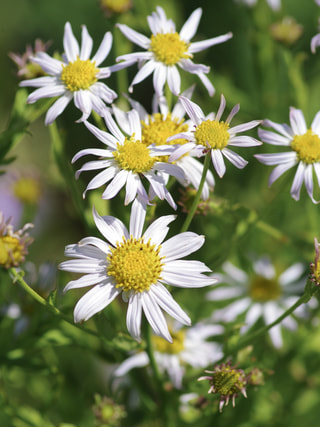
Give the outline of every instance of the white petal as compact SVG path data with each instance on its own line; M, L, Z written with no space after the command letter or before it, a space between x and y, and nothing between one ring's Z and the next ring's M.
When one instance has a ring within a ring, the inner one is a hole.
M181 81L179 72L176 66L172 65L174 66L171 66L167 67L167 82L170 90L174 95L179 96L180 92Z
M241 296L243 293L243 289L240 287L237 288L229 286L223 286L225 287L220 287L213 290L209 292L206 296L209 300L215 301L232 299Z
M221 151L217 149L212 149L211 152L211 156L213 165L219 177L222 178L225 173L226 169L226 168Z
M172 343L172 341L165 318L154 298L150 292L143 292L141 295L142 305L145 315L152 329L155 334L162 337L168 341Z
M104 83L100 82L95 82L88 90L96 96L100 98L104 101L109 104L116 98L117 98L117 94L106 85Z
M98 272L100 273L96 273L86 274L84 275L78 279L69 282L65 287L63 291L64 293L70 290L71 289L77 289L89 286L92 286L100 283L106 279L106 275L105 272Z
M47 77L42 77L26 80L23 81L19 83L19 86L22 87L39 87L52 86L56 86L57 84L57 79L56 77L46 76Z
M98 50L94 56L91 60L91 62L95 62L95 65L98 67L105 59L108 55L110 51L112 43L112 36L111 32L107 32L104 36L104 37L98 49Z
M153 80L153 84L157 97L161 97L163 94L163 88L165 83L167 79L167 75L168 67L161 63L159 61L154 69Z
M289 146L292 139L291 136L289 139L287 136L283 136L278 134L274 132L258 129L258 134L260 138L263 142L268 143L274 145Z
M162 279L166 284L182 288L198 288L212 285L216 283L216 279L211 277L200 274L193 274L193 275L186 273L186 274L175 272L171 272L166 270L166 265L161 274Z
M279 277L279 282L282 286L286 286L299 279L302 275L302 274L305 270L305 265L302 263L296 263L290 267L283 272Z
M200 125L203 120L205 120L205 116L202 110L198 105L187 98L180 95L179 99L181 103L185 109L190 118L197 126Z
M119 377L127 374L131 369L141 367L147 366L149 364L149 360L148 356L146 352L140 352L136 354L135 354L122 362L118 368L114 371L113 375Z
M123 142L125 138L123 134L121 132L115 121L113 119L110 112L107 110L105 110L104 114L104 118L108 129L114 136L118 142Z
M222 152L223 155L234 165L238 168L241 169L245 167L245 166L249 163L238 154L232 151L227 148L224 148Z
M294 179L290 192L291 196L297 201L299 200L300 196L301 187L304 179L304 176L306 167L303 162L300 161L298 165L298 166Z
M83 121L88 130L98 139L105 144L108 145L114 150L117 148L117 139L113 136L104 131L101 130L87 121ZM123 136L121 134L121 136L123 140Z
M198 42L192 43L189 48L188 51L191 53L195 53L201 51L210 47L224 42L232 38L233 35L230 31L229 33L209 39Z
M83 115L80 121L83 121L87 119L91 112L92 108L92 104L90 94L91 93L87 90L79 90L74 92L74 101L75 105L79 110L83 112Z
M98 229L101 233L111 245L116 246L117 242L121 242L123 237L126 239L130 238L128 231L122 222L118 219L114 217L110 216L105 216L103 217L99 216L95 209L93 207L93 214L95 223Z
M51 75L58 76L60 76L62 72L63 68L63 62L49 56L47 53L43 52L38 52L36 56L32 58L32 62L33 62L41 66L42 70Z
M90 57L92 49L93 41L89 34L87 29L85 25L83 25L82 28L82 38L81 45L80 54L79 58L82 60L88 60Z
M135 340L140 341L141 331L141 318L142 310L141 293L136 293L129 298L127 313L126 322L128 330L130 334Z
M101 284L95 286L83 296L80 299L76 305L74 311L74 319L75 323L88 320L91 317L103 309L112 302L121 291L110 284L106 285L107 284L99 285Z
M181 258L190 254L198 250L204 243L205 237L192 232L184 232L172 237L162 244L160 252L161 256L165 256L166 262L172 261Z
M130 220L129 233L135 238L140 238L142 235L143 228L146 214L146 207L137 197L133 203L131 211ZM147 237L145 241L148 241Z
M316 134L320 135L320 112L319 110L313 120L312 125L311 123L311 128Z
M68 62L72 62L76 60L78 55L79 55L79 46L77 41L72 31L71 25L68 21L65 25L63 41L64 48L65 52Z
M196 33L202 13L202 9L200 8L196 8L198 9L194 10L181 29L179 35L181 39L188 42L193 38Z
M150 39L143 35L130 28L126 25L122 24L118 24L116 25L125 36L126 37L131 41L136 44L146 49L148 49L150 45Z
M132 88L135 84L139 83L149 76L155 69L157 67L157 63L151 60L144 65L142 67L135 76L132 82L131 83L129 90L129 92L132 92Z
M245 327L244 325L241 329L241 333L245 333L251 326L253 326L261 315L262 314L261 305L259 304L253 304L249 309L246 315L245 320Z
M102 186L111 180L115 175L117 171L115 168L109 167L108 169L104 170L96 175L95 177L91 179L86 188L83 194L84 199L87 192L87 191L98 188ZM77 172L81 173L81 169Z
M150 290L157 304L172 317L180 322L185 325L191 325L191 321L189 317L182 309L173 298L169 291L160 283L158 283L151 286Z
M66 94L58 99L48 110L46 114L45 123L46 125L50 125L56 118L58 116L64 111L66 107L72 99L72 95L70 94Z
M293 132L298 135L302 135L307 132L307 128L304 116L301 110L291 107L290 110L290 122Z
M169 226L168 228L167 225L177 218L176 217L175 215L166 215L168 216L163 216L158 218L150 224L150 225L145 232L144 235L145 240L147 241L151 238L152 243L158 245L162 243L166 236L169 230Z
M114 177L103 193L102 198L105 199L110 199L116 196L119 192L125 185L127 181L128 173L126 170L120 170Z
M274 168L269 177L269 179L268 183L269 187L273 184L274 181L278 179L281 175L291 168L296 164L296 161L291 161L293 162L278 165L278 166Z
M62 95L66 93L66 88L62 85L55 85L53 86L47 86L41 87L30 94L27 99L27 103L31 104L37 101L42 98L47 98L54 97Z

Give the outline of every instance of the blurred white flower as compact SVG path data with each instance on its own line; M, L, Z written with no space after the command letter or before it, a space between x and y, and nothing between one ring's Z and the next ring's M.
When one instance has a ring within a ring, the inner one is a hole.
M186 366L189 365L196 369L206 367L223 357L222 348L220 344L212 341L206 341L207 338L223 333L223 327L218 325L199 323L194 326L186 329L177 324L170 329L173 340L172 344L165 341L160 337L153 336L154 354L158 367L162 373L167 373L172 384L176 389L181 389ZM132 368L149 366L149 359L147 353L143 351L133 355L120 364L113 374L116 376L122 376L127 374Z
M232 300L228 305L221 309L215 310L212 315L213 321L217 321L230 322L235 320L240 314L245 313L244 326L240 328L240 333L243 334L256 323L259 318L263 319L266 325L270 324L294 304L303 292L307 277L301 277L306 267L301 263L294 264L278 276L268 257L265 257L253 262L254 275L249 275L229 262L226 262L223 266L223 275L215 275L223 286L218 287L207 294L208 299L214 301L223 301ZM281 326L294 331L297 327L297 322L293 316L289 315L280 323L268 330L274 347L282 347ZM304 316L307 308L303 305L294 311L295 316ZM311 300L311 306L315 304L315 300Z

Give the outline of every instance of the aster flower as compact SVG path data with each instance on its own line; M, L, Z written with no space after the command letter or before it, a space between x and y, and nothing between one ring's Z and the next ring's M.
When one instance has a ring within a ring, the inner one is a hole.
M219 411L222 412L223 406L227 406L231 398L233 407L235 406L235 400L241 392L244 397L247 397L246 391L247 381L246 375L242 369L238 369L233 366L232 365L230 360L229 362L216 365L214 371L210 371L206 370L205 372L211 375L209 375L198 378L198 381L205 380L209 380L210 386L208 393L220 394Z
M10 225L10 217L6 222L3 214L0 210L0 266L7 268L13 267L18 265L25 260L25 256L27 253L27 247L31 244L33 240L26 231L34 226L32 224L28 223L24 225L22 229L15 231L14 230L12 225Z
M267 120L262 121L264 126L272 128L276 132L260 129L258 130L259 136L262 141L269 144L288 147L290 151L287 151L278 153L256 154L255 157L264 164L272 166L276 165L269 177L269 186L285 172L297 165L297 170L291 188L291 196L298 201L300 197L300 193L303 182L304 182L309 196L314 203L318 203L313 197L313 171L315 172L318 184L320 187L320 111L316 114L309 130L307 127L303 113L301 110L291 107L290 110L290 123L291 127L286 124L280 124Z
M156 146L161 146L169 144L176 144L183 145L189 141L183 139L168 141L168 138L180 132L183 132L191 129L192 123L184 120L185 111L179 99L170 112L165 97L154 97L153 104L153 110L152 114L148 114L144 107L140 103L130 99L129 100L133 109L139 113L142 127L142 142L148 146L152 144ZM189 154L175 160L175 164L183 170L185 177L180 183L185 186L191 183L197 191L201 180L203 168L203 164ZM205 183L204 184L201 196L203 200L207 200L209 196L209 191L213 189L215 182L211 171L208 171ZM115 113L120 124L123 119L121 110L115 109ZM189 99L192 95L194 86L182 93ZM164 161L168 162L168 158L164 158ZM164 178L167 182L168 177Z
M226 301L230 300L228 305L221 309L215 310L212 316L214 321L232 322L241 314L245 314L244 325L240 330L241 334L245 333L256 323L259 318L263 318L266 325L270 324L274 321L296 302L303 291L306 281L306 277L300 279L306 267L301 263L294 264L279 275L278 276L275 269L268 257L264 257L253 262L253 274L249 275L229 262L226 262L223 266L223 275L217 275L218 280L223 286L215 289L208 293L207 298L213 301ZM281 326L294 331L297 327L297 323L294 317L291 315L285 318L282 322L269 330L269 335L274 346L278 348L282 346ZM304 316L306 312L306 306L301 306L293 313L297 316ZM311 301L307 304L312 306L315 303Z
M92 109L100 115L106 107L105 103L111 103L118 95L106 85L98 80L108 78L112 71L112 67L105 67L99 68L99 66L105 59L109 53L112 43L112 35L110 32L106 33L98 50L91 60L90 58L93 42L87 30L86 26L82 25L82 42L81 49L72 31L71 25L68 21L65 25L63 45L65 52L62 61L49 56L46 52L38 52L35 57L31 58L33 62L39 65L49 76L42 77L34 79L22 81L19 86L29 86L39 88L27 97L27 103L33 103L43 98L59 97L49 109L46 115L45 124L49 126L63 111L73 98L75 105L82 113L81 121L89 117Z
M268 4L272 10L277 11L281 9L281 0L266 0ZM245 4L250 7L256 5L257 1L258 0L236 0L237 2Z
M223 333L223 327L219 325L212 325L199 323L194 326L186 329L177 324L171 328L171 335L173 339L173 343L169 343L160 337L153 336L154 354L159 369L162 373L166 372L173 386L178 389L182 389L182 383L185 372L185 366L189 365L196 369L207 367L210 363L214 363L223 356L220 344L206 341L206 339L214 335ZM115 376L122 376L128 373L132 368L149 366L149 359L146 352L138 352L121 363L114 373Z
M229 146L242 147L249 147L261 145L261 142L252 137L246 136L239 136L236 134L253 128L260 124L260 120L255 120L242 124L230 127L231 120L236 115L240 108L238 104L232 109L225 122L220 120L226 105L225 97L221 94L221 101L217 114L212 113L207 116L205 116L201 108L195 103L185 97L180 97L181 102L194 125L193 129L186 132L182 132L168 139L170 140L179 139L186 139L190 142L183 145L176 150L174 154L170 156L169 161L174 161L181 156L187 153L190 155L199 157L210 151L213 165L219 177L223 177L225 173L226 169L223 157L227 159L239 169L245 167L248 162L239 155L228 148Z
M176 218L172 215L160 217L156 220L142 234L146 211L137 198L133 203L131 213L129 231L119 219L111 216L100 217L94 210L93 214L95 223L105 240L94 237L88 237L83 239L77 244L68 245L65 250L65 255L74 259L60 263L59 268L65 271L85 274L78 279L70 281L64 291L77 288L92 287L77 303L74 312L75 323L87 320L110 304L121 293L124 301L128 302L127 319L127 329L134 339L140 341L141 317L143 311L154 333L171 342L172 341L162 309L182 324L190 325L190 318L175 301L165 286L170 285L182 288L198 288L214 284L217 280L202 273L211 271L206 265L199 261L180 259L199 249L204 244L204 237L191 232L181 233L163 242L169 230L168 224Z
M97 188L111 181L107 186L102 196L103 199L111 199L119 192L122 187L126 187L125 205L130 204L138 194L148 204L149 197L140 178L144 176L150 184L152 191L152 200L154 194L162 200L167 200L171 207L176 208L176 205L171 195L165 186L165 181L161 173L172 175L181 181L185 179L183 171L179 166L158 160L158 156L171 155L176 147L166 146L159 147L147 146L141 142L141 125L138 113L134 110L122 114L118 127L110 112L106 110L104 116L107 128L112 132L110 133L103 131L86 121L84 122L87 128L102 142L108 147L104 149L84 149L77 153L71 161L74 162L84 155L93 155L98 156L100 160L87 162L76 172L77 179L82 171L104 169L89 182L84 194L89 190Z
M148 16L148 23L152 34L150 38L143 35L123 24L118 24L118 27L121 31L129 40L143 48L146 52L140 52L123 55L118 57L116 61L124 61L120 64L122 68L130 66L136 62L143 64L130 85L129 92L133 91L133 86L140 82L153 73L153 83L155 91L158 96L162 96L164 84L167 83L171 92L177 96L180 92L180 75L177 66L190 73L198 76L212 97L214 93L214 88L206 75L210 69L208 66L193 63L192 59L194 53L201 51L215 45L226 41L232 37L232 33L228 33L224 35L198 42L191 43L190 40L195 36L202 13L201 8L196 9L185 23L179 33L177 33L174 22L166 17L164 10L159 5L150 17Z

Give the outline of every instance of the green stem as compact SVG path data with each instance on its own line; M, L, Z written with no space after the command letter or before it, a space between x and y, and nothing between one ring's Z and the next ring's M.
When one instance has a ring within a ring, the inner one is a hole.
M210 164L211 158L210 154L208 153L205 157L204 165L199 187L190 210L182 226L181 231L182 232L183 232L187 231L192 220L195 214L197 207L199 203L202 191L205 181L208 169Z
M145 334L146 346L146 351L148 355L152 371L158 387L159 387L159 390L163 390L163 387L162 380L154 354L152 340L152 332L149 323L147 323Z
M291 314L301 305L306 303L319 291L319 287L317 286L311 288L312 284L308 281L306 285L305 291L303 295L287 310L281 315L273 322L267 325L262 327L250 334L240 339L236 345L232 350L233 353L244 347L246 345L259 336L262 335L268 331L273 327L282 322L285 318Z
M50 303L40 295L26 283L22 276L23 272L19 272L14 268L10 268L9 273L13 279L13 283L18 283L24 290L30 296L36 301L48 310L53 314L74 327L101 340L104 338L94 331L90 329L85 328L78 324L76 324L65 315L56 307ZM106 347L113 350L117 348L117 346L105 340L104 343Z

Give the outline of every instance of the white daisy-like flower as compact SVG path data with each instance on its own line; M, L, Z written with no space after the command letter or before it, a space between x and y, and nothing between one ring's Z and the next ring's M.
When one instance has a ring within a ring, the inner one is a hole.
M65 250L65 255L74 259L63 262L58 267L64 271L84 273L79 279L70 281L64 290L93 286L90 290L80 298L74 309L74 319L76 323L87 320L110 304L121 293L124 301L128 303L127 318L127 329L134 339L140 341L141 317L143 311L154 333L171 342L172 341L162 309L182 324L190 326L190 319L173 298L165 285L175 286L181 288L198 288L214 284L217 280L202 273L211 271L208 267L200 261L180 259L199 249L204 244L204 237L192 232L184 232L170 238L163 242L169 230L168 224L176 218L172 215L164 216L157 219L143 232L143 228L146 211L137 198L132 205L129 230L118 218L110 216L101 217L95 211L93 212L95 224L105 240L94 237L86 237L77 244L68 245Z
M241 334L245 333L256 323L259 318L263 319L266 325L270 324L274 321L295 303L303 291L307 278L302 276L305 270L305 266L301 263L296 263L284 271L281 275L277 275L277 273L269 258L264 257L253 262L253 274L249 275L229 262L224 263L223 268L223 274L216 276L218 280L224 286L218 287L207 294L208 299L214 301L226 301L231 300L228 305L223 308L214 311L212 317L214 321L232 322L241 314L245 314L244 325L240 330ZM270 329L269 334L274 346L278 348L282 346L281 325L290 330L295 330L297 327L297 322L293 316L289 315L280 323ZM302 316L306 314L306 306L304 305L294 311L295 316ZM312 301L311 306L315 303Z
M277 11L281 9L281 0L266 0L268 5L269 5L272 10ZM241 3L245 4L250 7L256 5L257 1L258 0L235 0L239 3Z
M89 190L95 189L111 181L107 186L102 196L103 199L111 199L125 186L126 190L125 205L130 204L138 194L147 203L156 195L160 200L165 200L175 209L176 205L171 195L167 189L165 180L162 173L174 176L179 180L185 180L184 172L179 166L158 160L162 156L168 156L174 151L175 147L170 145L161 147L147 146L141 142L141 124L137 110L133 110L122 114L118 126L109 111L105 109L104 116L106 125L111 133L103 131L86 121L84 122L87 128L103 143L108 147L104 149L91 148L82 150L73 157L72 162L76 162L81 156L90 155L98 156L99 160L87 162L76 172L77 179L82 171L97 170L103 169L89 183L84 193ZM142 176L150 183L151 195L147 193L141 180Z
M223 357L221 345L212 341L206 341L208 338L222 333L224 328L220 325L212 325L199 323L194 326L187 329L178 324L171 328L171 333L173 340L172 344L165 341L160 337L154 335L152 338L154 349L154 356L160 371L167 374L173 386L178 389L182 389L182 384L186 369L186 365L189 365L196 369L205 368ZM139 367L144 367L149 365L149 359L146 352L138 352L121 363L114 373L115 376L122 376L127 374L131 369Z
M229 40L232 36L230 32L224 35L201 41L192 43L190 41L194 36L197 30L203 9L199 8L194 11L182 27L180 33L176 32L175 24L171 19L167 19L165 12L159 5L151 16L146 17L152 34L150 38L137 32L126 25L122 24L117 25L121 31L128 39L146 50L145 52L132 53L120 56L117 59L122 67L127 67L137 62L141 67L130 85L129 92L133 91L133 86L140 82L153 73L153 83L155 91L159 97L163 94L163 88L166 82L171 92L177 96L180 92L180 87L181 81L179 72L177 66L190 73L198 76L212 97L214 93L214 88L206 75L210 71L209 67L202 64L195 64L192 60L193 54L208 48L212 46Z
M228 148L229 146L242 147L249 147L261 145L261 142L250 136L238 136L237 133L246 131L255 127L262 121L256 120L230 127L230 122L240 109L239 104L233 107L225 122L220 120L226 105L225 97L221 94L221 100L219 108L216 114L212 113L207 116L205 116L202 110L198 105L187 98L182 96L180 98L182 104L194 125L192 129L186 132L181 132L174 136L169 138L169 140L179 139L181 138L190 141L186 144L182 145L169 157L169 161L174 161L187 153L192 156L200 157L210 151L213 165L217 173L220 178L224 176L226 168L223 156L240 169L244 168L248 162L238 154Z
M152 144L159 146L167 145L168 143L179 144L184 144L189 141L183 139L167 142L168 138L180 132L186 131L191 129L192 125L191 121L184 121L185 111L179 99L170 112L165 97L154 97L153 108L152 114L148 114L144 107L140 103L130 99L129 100L133 109L139 113L142 126L142 142L148 146ZM191 183L197 191L201 180L203 168L203 164L195 158L187 154L176 160L175 164L183 170L186 179L179 182L185 186ZM210 191L213 189L215 183L214 178L210 170L208 170L201 197L204 200L208 199ZM192 87L183 92L183 95L189 98L192 96L194 87ZM115 109L116 116L118 116L118 122L121 123L122 110ZM168 162L168 158L164 158L164 161Z
M291 188L291 195L295 200L299 200L301 188L304 181L309 196L314 203L319 203L313 199L313 170L315 173L319 187L320 185L320 111L316 114L309 130L307 127L303 113L301 110L291 107L290 110L290 127L286 124L280 124L267 120L262 121L264 126L272 128L276 132L260 129L258 130L259 136L262 141L269 144L288 147L291 151L276 153L256 154L255 157L264 164L272 166L276 166L271 173L269 179L269 186L285 172L291 168L297 166L297 170Z
M39 52L31 60L40 66L48 76L22 81L19 86L29 86L39 88L31 93L27 99L27 103L33 103L43 98L59 97L49 109L46 114L45 123L47 125L51 124L65 109L73 98L76 107L83 113L80 121L84 120L89 117L92 109L100 115L106 107L105 103L111 103L118 95L106 85L98 80L107 78L111 75L112 67L105 67L99 68L99 66L107 57L111 48L112 42L112 35L109 31L105 34L100 46L94 56L90 59L93 43L93 41L88 32L86 26L82 25L82 42L80 47L72 31L71 25L68 21L65 25L63 43L65 52L62 57L62 61L54 58L43 52Z

